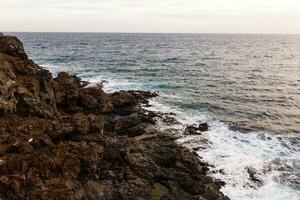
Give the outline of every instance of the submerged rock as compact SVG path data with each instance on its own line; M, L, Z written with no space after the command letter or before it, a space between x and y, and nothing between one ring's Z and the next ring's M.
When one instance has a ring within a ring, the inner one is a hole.
M249 175L249 179L257 186L259 186L259 187L263 185L263 181L258 177L258 173L257 170L251 167L247 167L246 169Z
M87 83L82 81L77 77L61 72L54 80L50 72L40 67L28 59L22 44L17 38L0 34L0 199L127 199L213 199L218 200L227 199L219 190L220 184L207 176L208 165L188 150L176 144L175 139L152 127L159 114L142 110L140 103L147 104L149 98L156 96L154 93L138 91L122 91L107 95L100 86L86 87ZM198 127L189 128L189 131L205 131L208 126L202 125Z

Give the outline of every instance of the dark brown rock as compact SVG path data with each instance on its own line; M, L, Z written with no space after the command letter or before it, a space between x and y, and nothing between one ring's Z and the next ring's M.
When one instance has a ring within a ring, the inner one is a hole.
M159 131L155 127L155 118L160 118L171 124L175 121L158 113L146 111L141 108L140 104L147 104L149 98L156 97L155 93L139 91L122 91L107 95L102 89L102 85L94 87L86 87L87 83L72 75L62 72L54 80L50 72L38 66L33 61L28 60L22 44L17 38L0 34L0 199L132 199L159 199L163 200L172 199L212 199L219 200L228 199L218 190L223 183L216 181L207 176L208 165L191 152L175 143L174 138ZM207 131L207 125L203 124L187 128L187 132ZM255 174L250 173L250 177L255 178Z
M134 98L133 95L129 92L125 91L121 91L119 92L113 93L111 96L111 100L114 107L118 107L132 105L136 102L134 102Z
M1 34L0 37L0 52L6 54L10 55L11 56L20 58L25 59L27 59L27 54L26 54L22 43L17 37L11 36L6 36L3 34Z
M208 130L208 126L207 123L202 123L201 125L200 123L198 127L194 125L188 126L186 128L184 132L184 134L189 135L199 135L203 132Z
M199 124L198 129L203 132L208 130L208 124L206 123L201 123L203 124Z

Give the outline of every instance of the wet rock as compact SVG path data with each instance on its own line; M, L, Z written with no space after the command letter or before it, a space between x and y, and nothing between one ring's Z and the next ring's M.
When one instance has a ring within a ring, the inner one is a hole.
M206 123L201 123L203 124L199 124L198 129L203 132L208 130L208 124Z
M151 98L157 97L158 95L159 94L147 91L127 91L133 95L134 99L140 103L148 105L146 104L148 104L148 100Z
M262 186L263 185L263 181L257 176L257 171L253 168L251 167L250 167L246 168L246 169L249 175L249 177L251 181L259 186Z
M208 126L207 123L202 123L201 125L200 123L198 127L194 125L188 126L186 128L184 132L184 134L189 135L199 135L203 132L208 130Z
M193 125L191 126L187 126L184 132L185 135L197 135L201 134L201 132L198 127L197 127Z
M220 188L225 186L227 184L223 181L218 179L215 180L216 185Z

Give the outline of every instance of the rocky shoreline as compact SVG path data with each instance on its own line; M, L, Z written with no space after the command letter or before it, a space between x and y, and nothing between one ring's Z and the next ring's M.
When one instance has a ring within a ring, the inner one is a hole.
M140 91L122 91L110 94L104 92L101 85L91 87L85 82L76 77L63 72L59 73L55 79L49 71L39 66L29 59L21 43L16 37L0 34L0 199L114 199L119 200L140 199L165 200L169 199L188 200L216 200L229 199L220 192L221 184L214 182L212 178L207 176L208 165L190 151L175 143L175 138L158 130L155 125L155 118L160 117L158 113L146 111L140 106L148 103L148 99L156 96L156 94Z

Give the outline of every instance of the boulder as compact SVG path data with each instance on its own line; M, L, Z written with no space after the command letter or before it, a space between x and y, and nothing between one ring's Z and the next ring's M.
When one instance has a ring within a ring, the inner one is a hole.
M198 127L194 125L188 126L186 128L184 132L185 135L198 135L202 133L203 132L208 130L208 126L207 123L201 123L203 124L199 124Z

